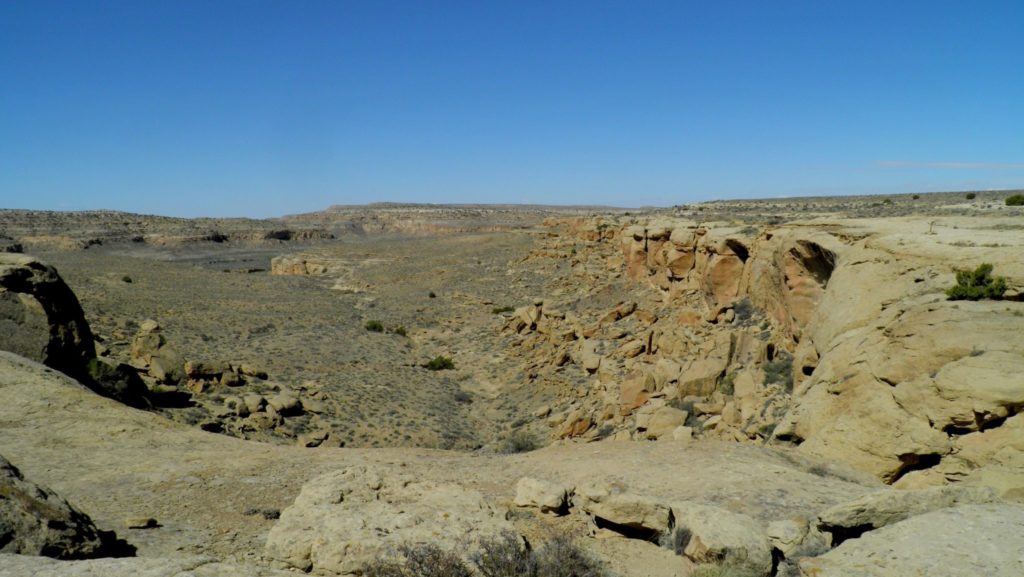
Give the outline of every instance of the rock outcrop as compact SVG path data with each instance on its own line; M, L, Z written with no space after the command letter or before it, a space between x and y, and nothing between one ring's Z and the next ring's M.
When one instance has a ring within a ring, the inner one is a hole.
M100 531L90 518L50 490L26 480L17 468L0 455L0 553L45 556L60 559L81 559L124 554L127 550L123 543L119 542L113 532ZM0 574L5 569L0 563Z
M479 493L457 485L417 480L412 475L388 474L372 467L352 466L317 478L304 485L294 504L285 510L267 538L266 555L300 570L347 575L358 574L371 562L391 553L392 549L404 543L432 543L444 549L464 548L481 537L496 536L513 529L503 514L487 503Z
M87 375L87 364L95 355L93 337L76 296L53 268L28 255L0 252L0 349L7 350L39 362L77 378Z
M983 575L995 577L1015 577L1024 574L1024 505L988 504L946 508L911 518L847 541L835 549L818 557L801 560L799 565L802 577L903 577L913 575L926 575L930 577L961 577L967 575Z

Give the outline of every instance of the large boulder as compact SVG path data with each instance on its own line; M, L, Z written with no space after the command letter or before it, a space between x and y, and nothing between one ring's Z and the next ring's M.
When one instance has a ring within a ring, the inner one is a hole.
M88 375L86 364L96 355L93 337L77 298L55 269L28 255L0 252L0 349L7 350L44 364L76 378Z
M761 523L751 517L714 506L691 502L680 502L671 504L677 532L683 531L686 536L686 543L678 543L683 549L682 553L693 561L701 563L711 563L730 557L743 559L750 569L767 576L772 570L772 553L766 529Z
M513 503L518 507L530 507L539 509L544 513L563 514L567 512L571 491L558 484L530 477L522 477L516 485L516 493Z
M52 491L24 479L20 471L5 459L0 456L0 553L47 556L62 559L80 559L114 555L125 552L119 545L114 533L100 531L89 517L75 508ZM0 573L3 567L0 563Z
M349 575L358 573L370 562L390 553L397 546L404 543L433 543L445 549L463 548L483 537L492 537L513 529L502 513L487 503L478 492L453 484L424 481L410 474L366 466L352 466L319 477L304 485L294 504L285 510L267 538L266 551L268 557L305 571Z
M667 532L671 526L672 514L671 509L665 504L651 497L625 493L601 495L598 499L591 495L586 495L581 501L582 509L593 518L597 526L618 532L630 537L654 541Z
M984 504L947 508L916 516L847 541L822 556L802 559L799 564L802 577L900 577L913 576L942 577L984 576L991 577L1018 577L1024 574L1024 506L1013 504Z

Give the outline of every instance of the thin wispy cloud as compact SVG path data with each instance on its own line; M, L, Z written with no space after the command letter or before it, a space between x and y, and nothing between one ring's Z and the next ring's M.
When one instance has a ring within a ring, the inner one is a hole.
M890 160L878 161L878 165L883 168L919 168L942 169L981 170L1015 170L1024 169L1024 163L1002 163L980 162L933 162Z

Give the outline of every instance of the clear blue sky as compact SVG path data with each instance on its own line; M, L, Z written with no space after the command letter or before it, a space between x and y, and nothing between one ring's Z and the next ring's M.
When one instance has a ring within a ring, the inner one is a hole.
M3 0L0 4L0 207L68 210L103 208L172 215L267 216L319 209L331 204L381 201L668 205L718 198L902 192L1024 187L1024 2L756 1L582 2L282 1L93 1Z

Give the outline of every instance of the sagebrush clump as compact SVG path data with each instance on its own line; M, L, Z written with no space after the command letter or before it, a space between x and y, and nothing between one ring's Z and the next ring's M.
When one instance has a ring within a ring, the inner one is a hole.
M473 567L484 577L606 577L608 573L601 562L590 556L570 537L558 536L545 543L539 550L534 550L513 532L506 532L498 536L482 539L477 552L472 555L468 564L456 552L443 550L435 545L399 546L398 552L403 559L377 561L364 568L362 574L370 577L469 577L474 575Z
M1006 198L1004 203L1008 206L1024 206L1024 194L1016 194Z
M956 285L947 289L946 293L949 300L972 300L991 299L998 300L1002 298L1007 289L1005 278L992 276L993 264L983 263L973 270L956 270Z
M453 360L449 357L439 355L431 360L426 364L426 368L431 371L450 370L455 368Z

